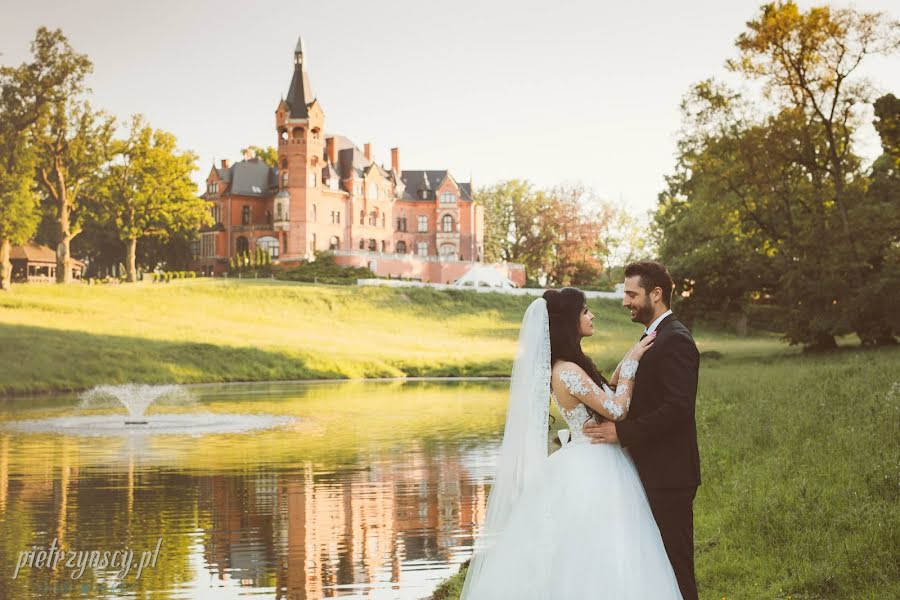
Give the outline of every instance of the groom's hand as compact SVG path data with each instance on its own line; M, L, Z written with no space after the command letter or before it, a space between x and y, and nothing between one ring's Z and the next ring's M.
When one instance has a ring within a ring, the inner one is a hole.
M591 438L591 443L618 443L619 441L616 430L615 423L611 421L604 421L598 424L591 422L585 424L583 430L586 435Z

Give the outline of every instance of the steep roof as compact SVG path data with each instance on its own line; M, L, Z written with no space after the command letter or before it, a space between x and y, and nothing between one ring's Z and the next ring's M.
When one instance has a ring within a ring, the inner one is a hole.
M308 108L312 103L315 98L309 80L304 53L304 49L302 38L298 38L297 45L295 49L295 65L294 72L285 101L288 105L290 110L290 114L292 118L309 118Z
M256 196L270 196L277 187L278 177L278 169L269 166L259 158L240 161L231 166L228 170L232 183L228 193L233 195Z
M47 246L39 245L32 242L28 242L21 246L12 246L10 250L10 260L26 260L32 263L37 263L56 264L56 252ZM83 266L85 264L78 259L72 258L73 262L77 265Z

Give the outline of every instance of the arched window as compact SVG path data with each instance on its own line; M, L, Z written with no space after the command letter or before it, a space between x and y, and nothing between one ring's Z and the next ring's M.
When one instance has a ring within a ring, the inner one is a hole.
M298 140L302 139L304 134L304 130L302 127L298 127L293 129L292 134L293 139Z
M268 252L271 258L278 258L279 254L280 246L277 239L271 236L265 236L259 238L256 243L257 246Z
M428 246L427 242L417 242L417 254L420 256L428 256Z
M249 225L251 220L251 209L249 205L245 205L242 209L242 225Z
M372 226L377 226L378 215L377 211L372 211L369 215L369 225Z
M447 214L442 217L442 232L453 232L454 228L454 224L453 217Z
M283 158L281 161L281 168L283 169L287 169L288 165L288 162L286 158Z
M444 244L440 246L439 252L440 256L447 258L452 258L456 256L456 249L454 245L450 244Z
M360 250L364 250L365 248L365 240L361 238L359 242L359 248Z
M335 236L331 236L329 242L329 250L338 250L340 247L340 241L339 237Z
M371 251L376 251L377 247L377 244L375 239L369 239L368 245L368 249Z
M405 254L407 251L406 241L399 241L396 243L396 247L395 249L396 253L401 254Z
M360 210L360 225L365 225L365 212L364 210Z
M237 254L240 255L247 253L249 253L249 242L247 238L243 236L239 236L236 241L236 246Z

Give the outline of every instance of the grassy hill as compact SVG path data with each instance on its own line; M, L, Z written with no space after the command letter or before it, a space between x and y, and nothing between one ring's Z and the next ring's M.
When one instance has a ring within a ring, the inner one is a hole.
M175 383L409 376L508 375L522 314L532 298L467 292L313 285L292 282L208 279L111 286L16 286L12 293L0 294L0 394L84 389L100 383ZM591 301L597 334L584 345L601 368L610 370L641 332L616 301ZM793 353L773 335L739 338L700 329L696 334L701 351L716 351L728 358Z

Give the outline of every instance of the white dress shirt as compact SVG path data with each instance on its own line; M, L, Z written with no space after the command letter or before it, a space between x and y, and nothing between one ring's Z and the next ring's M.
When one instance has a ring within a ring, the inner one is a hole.
M673 314L671 308L658 317L649 327L645 329L645 335L648 335L656 330L656 329L663 319L664 320L669 315Z

